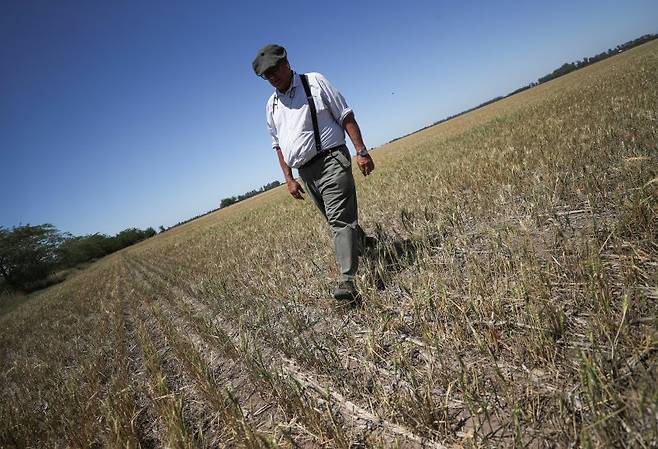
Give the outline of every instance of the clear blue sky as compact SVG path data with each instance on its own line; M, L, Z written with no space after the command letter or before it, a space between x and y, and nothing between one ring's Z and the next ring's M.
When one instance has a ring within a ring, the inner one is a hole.
M0 4L0 172L3 194L0 210L0 226L51 223L61 230L79 235L97 232L112 234L129 227L168 226L218 207L222 198L240 194L282 177L264 124L264 104L272 88L252 73L251 62L258 48L269 43L283 44L296 71L321 71L339 88L355 111L367 143L371 148L534 81L562 64L598 53L644 34L658 32L658 4L655 0L595 1L390 1L311 2L129 1L3 0Z

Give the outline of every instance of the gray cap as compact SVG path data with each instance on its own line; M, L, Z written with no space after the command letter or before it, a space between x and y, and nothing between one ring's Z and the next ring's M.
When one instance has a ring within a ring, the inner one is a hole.
M286 50L281 46L274 44L270 44L260 49L257 54L256 57L252 63L252 67L257 75L262 75L266 70L275 66L287 58Z

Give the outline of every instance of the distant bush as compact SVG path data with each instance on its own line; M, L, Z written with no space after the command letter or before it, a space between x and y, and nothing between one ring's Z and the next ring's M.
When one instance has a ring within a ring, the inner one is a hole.
M222 199L220 203L220 209L226 207L259 194L276 187L280 186L282 183L276 180L267 184L266 184L259 189L250 191L244 194L227 198Z
M29 284L45 278L56 268L59 262L58 255L58 249L64 238L62 234L51 223L34 226L27 225L16 227L10 230L0 227L0 273L8 285L17 288L23 289Z
M74 266L83 262L96 259L102 257L110 252L106 241L108 237L104 235L96 233L91 235L84 236L72 237L64 241L60 246L59 250L61 259L64 265L69 266Z
M80 264L94 260L155 235L156 231L152 227L145 230L130 228L120 232L112 237L97 233L85 236L74 236L62 233L50 224L32 226L28 224L8 229L0 227L0 274L8 286L25 291L49 285L49 278L54 282L62 278L51 276L54 271L74 267Z
M145 230L141 230L136 228L129 228L111 237L98 233L89 235L76 237L70 236L62 242L58 249L60 258L61 265L65 267L71 267L89 261L97 259L148 238L156 235L156 231L150 227Z
M243 200L264 192L271 189L282 185L281 181L275 180L263 186L259 189L251 191L241 195L225 198L221 200L218 208L210 210L206 212L192 217L186 220L181 221L166 229L160 225L160 232L174 228L190 222L196 219L204 216L223 208L227 207Z
M237 202L237 200L235 197L231 197L229 198L225 198L221 200L220 207L221 208L227 207Z

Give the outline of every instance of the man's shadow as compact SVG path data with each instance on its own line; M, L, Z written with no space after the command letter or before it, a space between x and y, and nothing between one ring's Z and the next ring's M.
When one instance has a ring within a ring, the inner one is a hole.
M380 225L376 225L373 238L368 243L363 245L361 254L362 258L363 272L366 277L365 281L379 290L384 290L392 281L392 276L415 264L419 245L425 245L435 238L427 237L428 241L416 242L411 239L404 239L396 238L388 234L382 229Z

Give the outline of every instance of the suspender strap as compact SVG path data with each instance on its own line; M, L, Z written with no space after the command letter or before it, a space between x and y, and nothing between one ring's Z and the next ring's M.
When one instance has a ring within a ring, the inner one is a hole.
M306 74L300 74L300 78L305 92L308 104L310 109L313 127L314 131L315 143L317 152L320 153L322 150L320 135L318 125L317 117L317 113L312 95L310 89L308 81Z

